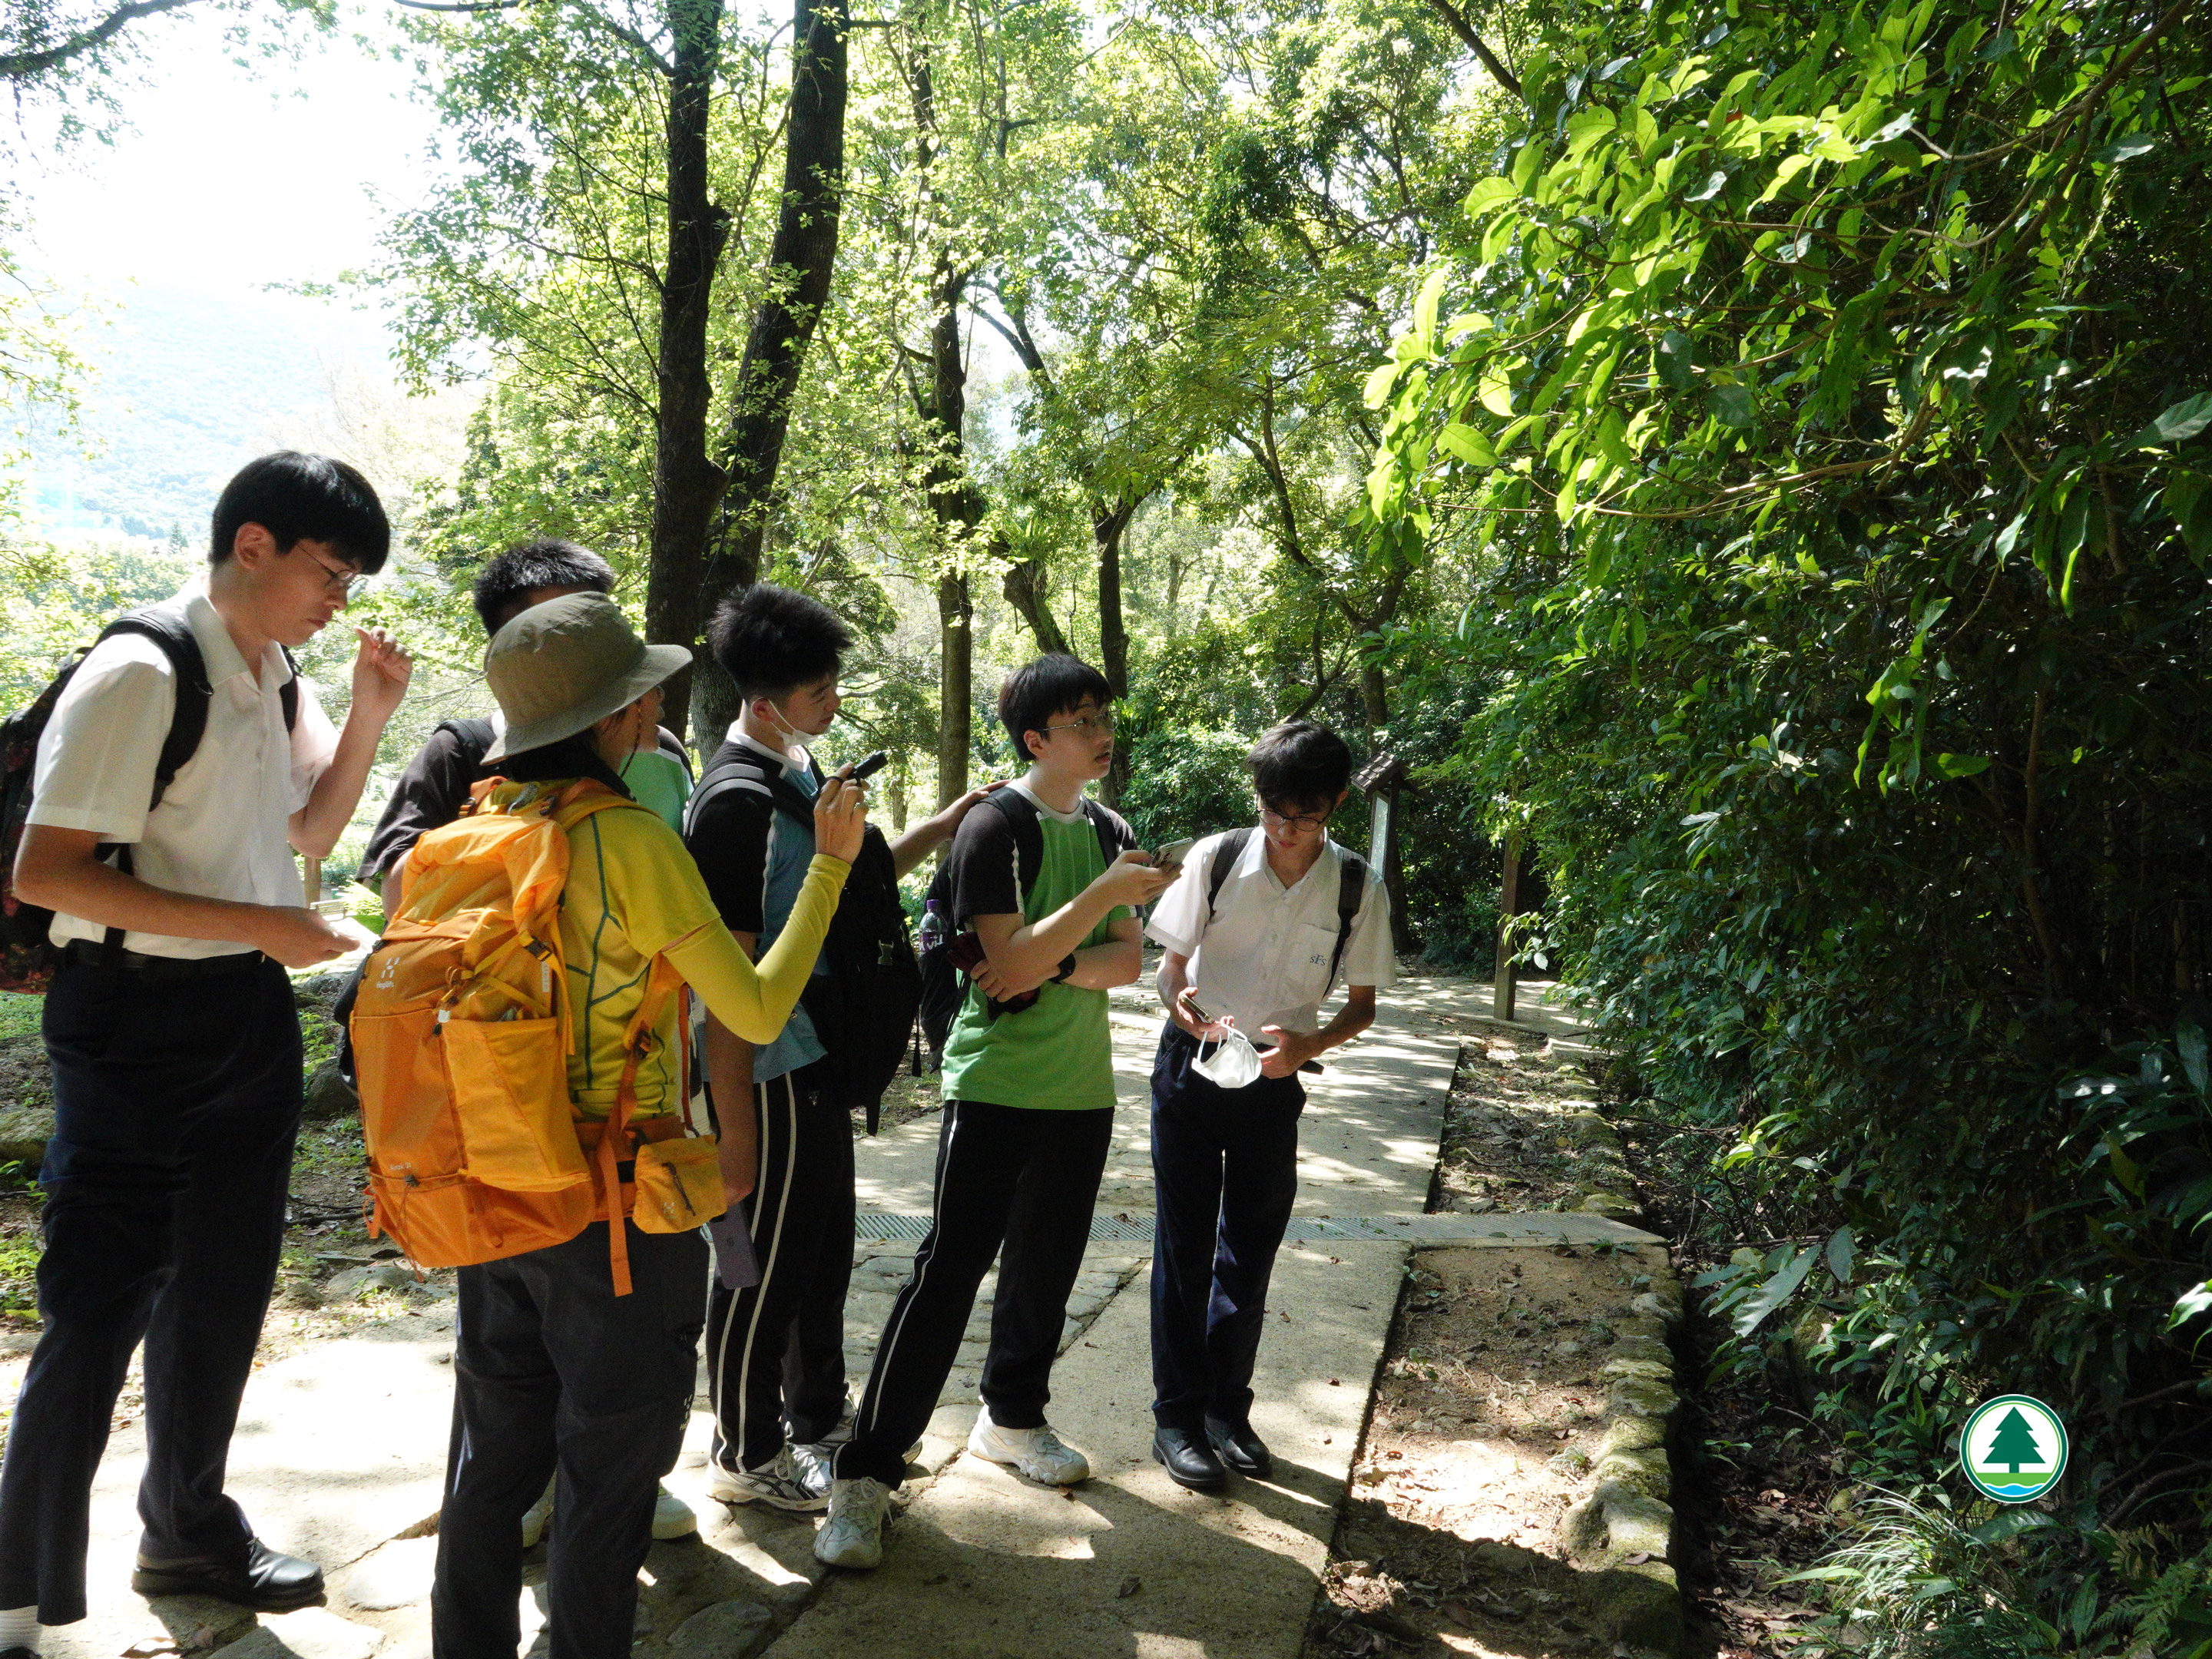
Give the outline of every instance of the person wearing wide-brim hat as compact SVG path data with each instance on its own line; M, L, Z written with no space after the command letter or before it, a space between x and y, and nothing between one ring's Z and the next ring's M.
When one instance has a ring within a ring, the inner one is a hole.
M522 1517L557 1472L548 1579L550 1638L555 1659L627 1659L659 1478L677 1456L694 1388L709 1250L697 1232L647 1234L623 1220L632 1291L616 1295L604 1222L565 1243L461 1269L455 1355L456 1397L432 1607L436 1659L512 1659L518 1648ZM580 1117L607 1119L624 1068L626 1030L643 1006L655 959L665 959L726 1027L757 1042L781 1030L810 975L865 828L865 789L833 778L816 801L817 850L787 928L756 969L726 927L681 840L650 811L602 810L573 829L561 927L574 1036L568 1085ZM487 757L501 774L479 809L496 811L523 795L587 779L621 792L618 767L635 747L656 743L663 682L691 661L688 649L641 641L608 598L574 593L527 609L501 628L486 651L485 676L506 719L506 732ZM632 1121L681 1112L678 1001L669 999L635 1081Z

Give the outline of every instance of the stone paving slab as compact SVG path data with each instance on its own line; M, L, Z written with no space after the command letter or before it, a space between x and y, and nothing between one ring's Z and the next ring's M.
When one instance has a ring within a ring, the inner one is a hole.
M1276 1453L1278 1470L1268 1484L1239 1480L1221 1498L1176 1487L1150 1458L1147 1304L1141 1295L1123 1294L1054 1370L1053 1418L1092 1460L1093 1479L1063 1493L969 1456L952 1461L889 1529L886 1565L871 1575L836 1574L791 1631L766 1650L772 1659L897 1659L957 1651L966 1659L1040 1659L1042 1656L1292 1656L1297 1653L1403 1271L1403 1247L1367 1245L1335 1261L1318 1250L1286 1251L1276 1273L1270 1334L1261 1352L1255 1425Z
M1260 1426L1285 1459L1284 1480L1211 1499L1180 1492L1150 1462L1145 1243L1102 1239L1087 1252L1056 1380L1055 1421L1097 1456L1101 1477L1070 1499L960 1455L975 1410L975 1365L957 1366L924 1443L922 1465L938 1477L900 1526L902 1550L884 1574L842 1584L784 1636L779 1653L822 1640L810 1628L884 1628L879 1659L964 1644L980 1654L1294 1654L1395 1302L1403 1244L1303 1241L1285 1250L1261 1368ZM138 1640L214 1628L222 1659L427 1659L427 1607L420 1597L426 1528L436 1508L451 1403L450 1302L266 1364L253 1377L233 1453L231 1487L264 1538L325 1565L335 1594L316 1619L255 1620L212 1603L143 1601L127 1591L143 1432L135 1425L115 1437L94 1494L91 1619L46 1638L46 1659L112 1659ZM1425 1198L1457 1043L1418 1030L1421 1017L1462 1006L1468 994L1449 981L1416 981L1392 994L1377 1030L1310 1084L1297 1207L1301 1215L1417 1216ZM645 1639L683 1658L738 1659L817 1597L811 1519L720 1505L706 1497L708 1417L695 1410L684 1459L668 1481L701 1515L701 1540L654 1547L646 1568ZM1148 1078L1159 1017L1149 988L1125 988L1113 1000L1118 1114L1101 1212L1149 1220ZM857 1146L862 1206L908 1214L928 1209L938 1123L922 1119ZM890 1299L908 1273L914 1241L857 1242L847 1344L853 1389L860 1389ZM1103 1601L1067 1624L1042 1612L1076 1570L1108 1585ZM988 1328L988 1286L968 1330L971 1362ZM381 1608L347 1600L357 1569L365 1600L397 1601ZM973 1614L986 1606L1005 1624L1004 1638ZM526 1598L526 1642L543 1619ZM765 1607L766 1622L728 1609Z

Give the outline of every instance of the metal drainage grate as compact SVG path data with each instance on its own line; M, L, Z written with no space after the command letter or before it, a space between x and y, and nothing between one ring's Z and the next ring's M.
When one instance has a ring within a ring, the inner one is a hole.
M1443 1214L1375 1217L1294 1216L1285 1229L1286 1240L1498 1243L1516 1241L1632 1243L1656 1242L1652 1235L1600 1216L1568 1212L1542 1212L1533 1214ZM1152 1212L1118 1211L1093 1213L1089 1237L1092 1243L1151 1243L1155 1231ZM855 1237L868 1240L921 1240L927 1235L933 1218L924 1213L862 1213L856 1218Z

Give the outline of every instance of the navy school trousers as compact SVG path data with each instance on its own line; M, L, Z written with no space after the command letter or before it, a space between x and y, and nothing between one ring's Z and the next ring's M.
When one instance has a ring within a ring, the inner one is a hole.
M1156 1188L1156 1233L1151 1283L1154 1415L1159 1425L1199 1431L1207 1417L1240 1425L1246 1422L1254 1397L1250 1383L1264 1323L1268 1282L1296 1196L1297 1127L1305 1097L1298 1077L1261 1078L1238 1090L1224 1090L1193 1069L1200 1043L1170 1021L1164 1029L1152 1074L1152 1148Z
M46 1194L37 1295L44 1327L17 1401L0 1478L0 1607L39 1606L40 1623L54 1626L82 1620L90 1491L131 1355L143 1340L148 1468L140 1486L141 1554L154 1560L244 1560L253 1534L241 1510L223 1492L228 1451L277 1268L302 1089L302 1051L294 996L283 969L255 951L185 965L120 954L112 964L65 960L46 993L42 1030L52 1067L57 1124L40 1176Z

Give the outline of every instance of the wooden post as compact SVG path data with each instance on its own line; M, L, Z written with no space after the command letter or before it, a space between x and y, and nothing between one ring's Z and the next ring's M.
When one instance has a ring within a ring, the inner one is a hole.
M320 899L322 860L303 856L303 905L311 909Z
M1514 958L1516 951L1511 937L1511 921L1517 915L1522 833L1516 829L1508 833L1503 848L1503 870L1495 964L1493 1016L1501 1021L1512 1022L1516 1017L1516 988Z
M1394 950L1406 948L1410 938L1399 870L1395 806L1406 779L1406 768L1397 757L1387 751L1377 755L1353 778L1354 786L1369 793L1370 800L1370 835L1368 857L1370 867L1384 878L1390 899Z

